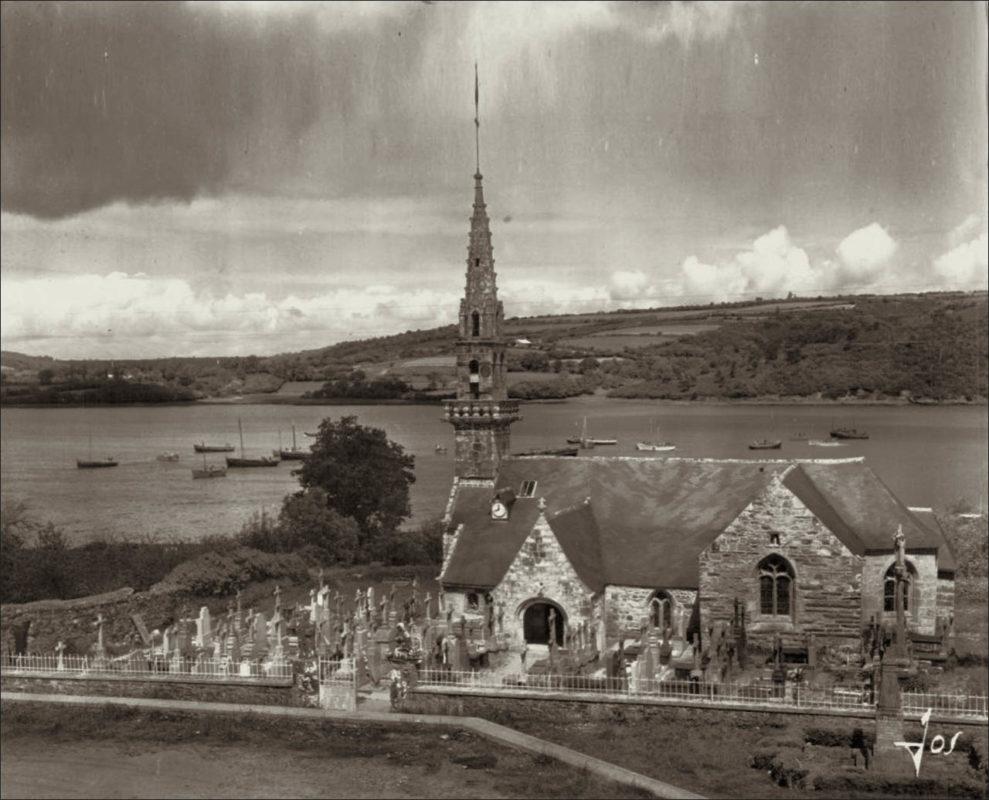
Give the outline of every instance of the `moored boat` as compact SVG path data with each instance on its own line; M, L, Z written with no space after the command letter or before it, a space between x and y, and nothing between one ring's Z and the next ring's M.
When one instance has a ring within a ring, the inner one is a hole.
M855 428L837 428L830 431L830 436L835 439L852 440L850 439L860 440L869 439L869 435L866 431L861 431Z
M811 446L826 447L840 447L844 445L840 441L828 440L809 440L807 444Z
M775 450L781 448L782 442L781 440L777 440L763 439L764 440L753 441L748 444L748 449L753 450L767 450L771 449Z
M575 444L584 449L589 449L601 445L617 445L617 439L603 438L592 438L587 435L587 418L584 416L581 434L579 437L570 437L566 440L568 444Z
M207 444L203 442L193 444L194 452L199 453L222 452L233 452L235 449L234 445L227 443L221 445Z
M666 451L671 451L676 449L676 445L670 442L655 443L649 442L636 442L636 449L639 451L649 451L653 452Z
M77 459L77 468L84 469L105 468L118 466L118 461L110 457L100 460L87 460Z
M192 468L192 477L195 479L200 479L226 477L227 473L227 469L224 465L210 464L204 464L203 468Z
M309 451L299 448L296 443L296 431L294 425L292 427L292 448L283 448L279 447L278 451L273 451L273 456L277 456L282 460L303 460L309 455Z
M77 468L82 469L93 469L114 467L118 466L118 461L112 457L106 457L102 459L93 459L92 434L90 430L89 437L88 459L77 459Z
M227 467L237 468L256 467L272 467L277 466L280 462L280 458L273 456L246 457L244 453L242 422L238 418L238 427L240 439L240 457L225 457Z
M543 450L535 450L516 453L512 453L513 457L543 457L547 456L556 457L574 457L578 455L579 447L569 447L567 448L559 448Z
M162 452L156 456L156 460L160 462L175 462L179 461L180 455L176 452Z

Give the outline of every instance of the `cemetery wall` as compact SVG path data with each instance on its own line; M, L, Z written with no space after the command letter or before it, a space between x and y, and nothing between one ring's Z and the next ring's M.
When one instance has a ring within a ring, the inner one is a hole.
M876 714L869 711L852 711L824 714L802 709L768 711L702 706L678 706L667 703L650 703L641 699L618 700L584 697L569 698L470 694L455 694L448 691L432 691L428 688L416 688L408 692L402 704L401 713L478 717L509 726L516 720L531 719L562 727L594 721L606 721L618 724L643 722L696 724L697 719L740 726L748 729L779 728L782 719L789 717L799 718L800 723L808 727L850 731L856 727L872 733ZM954 719L950 724L952 730L962 730L984 735L986 723Z
M4 674L0 680L0 690L10 692L128 697L299 707L313 704L309 696L287 681L284 685L271 685L224 683L209 681L162 679L145 680L110 677L96 679L90 678L53 678L29 676L15 676Z
M749 643L768 647L778 633L786 641L800 642L809 633L836 644L858 645L861 637L861 588L863 559L853 553L793 494L777 478L700 555L700 598L702 631L718 621L729 622L732 618L735 597L745 604ZM793 602L790 616L761 615L760 610L759 562L770 554L779 554L789 562L794 572Z
M60 639L68 645L67 654L87 654L98 637L92 621L101 613L105 620L104 635L107 645L136 644L140 641L131 614L140 614L149 629L163 628L180 615L184 607L188 604L190 615L198 611L201 600L191 600L182 595L161 591L135 592L128 587L114 592L67 600L45 600L22 604L6 604L0 607L0 650L3 654L15 652L15 630L20 629L27 623L27 652L51 653Z

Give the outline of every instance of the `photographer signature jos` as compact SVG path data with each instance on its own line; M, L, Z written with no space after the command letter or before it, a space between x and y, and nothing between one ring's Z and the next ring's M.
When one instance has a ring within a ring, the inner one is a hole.
M923 734L921 742L895 741L893 745L907 749L913 761L915 769L915 776L918 777L926 743L930 718L933 710L929 708L920 719L923 726ZM953 752L957 741L963 732L959 731L953 735L946 750L946 738L939 734L934 736L930 743L930 753L948 755Z

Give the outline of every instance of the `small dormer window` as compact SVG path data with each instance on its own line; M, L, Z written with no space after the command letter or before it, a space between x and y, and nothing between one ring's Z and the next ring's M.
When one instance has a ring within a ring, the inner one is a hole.
M780 545L780 533L770 533L769 535L770 545L776 546Z
M530 498L534 497L537 484L537 482L532 480L526 480L521 482L519 493L519 497L524 498Z

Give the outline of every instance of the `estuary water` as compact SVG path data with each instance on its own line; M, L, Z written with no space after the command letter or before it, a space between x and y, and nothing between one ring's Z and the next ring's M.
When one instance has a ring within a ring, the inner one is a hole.
M278 508L284 496L298 488L291 461L272 468L230 470L226 479L192 480L191 468L204 462L191 448L196 441L238 443L238 418L242 418L246 453L263 454L290 442L293 423L300 446L309 445L303 431L314 431L323 418L356 415L361 423L381 428L415 457L416 482L412 488L413 524L443 514L453 475L452 428L442 420L442 407L419 405L375 406L193 405L162 407L42 408L5 408L0 413L0 489L4 499L26 501L36 516L62 526L75 543L96 536L160 536L188 538L236 532L254 510ZM653 457L784 458L830 458L862 456L894 492L910 506L944 505L960 498L985 509L987 500L987 416L985 407L856 406L677 404L592 397L551 404L523 404L523 419L512 427L512 451L560 447L577 432L585 415L590 436L619 439L618 445L598 447L588 455L652 456L635 451L635 441L654 438L674 440L677 451ZM792 439L799 434L822 440L836 424L866 429L872 438L825 449ZM117 469L77 470L75 459L88 457L91 436L93 457L114 456L121 462ZM784 440L780 451L749 451L747 442L768 437ZM155 461L162 451L180 452L177 463ZM448 445L449 454L435 453L436 444ZM212 454L207 460L222 464L224 454Z

